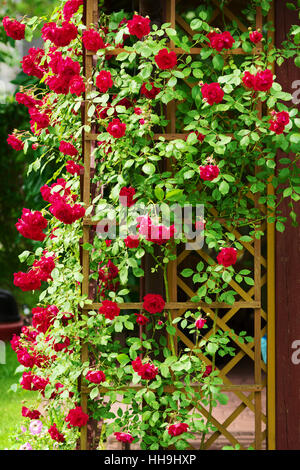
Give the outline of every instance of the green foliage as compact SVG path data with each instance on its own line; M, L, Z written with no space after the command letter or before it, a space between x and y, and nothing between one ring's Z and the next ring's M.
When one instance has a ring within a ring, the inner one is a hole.
M35 140L43 150L29 166L30 181L36 173L44 176L53 163L57 169L51 176L51 183L60 176L64 177L71 194L78 198L81 194L79 177L68 174L64 165L69 158L58 151L61 140L75 143L80 155L82 132L99 131L98 143L93 150L93 194L85 213L93 224L112 222L119 227L123 220L134 227L139 215L136 203L127 211L119 199L120 189L134 187L136 200L149 211L154 204L160 203L161 214L150 214L156 225L161 224L163 215L171 211L171 224L178 222L173 204L204 204L205 219L191 221L205 226L203 235L205 260L181 270L181 280L191 286L193 308L175 319L167 307L154 314L143 308L148 321L142 331L138 330L136 312L126 308L103 315L104 299L120 305L138 300L135 288L140 278L148 274L142 261L146 253L153 258L152 273L160 273L164 282L165 300L169 302L168 264L176 259L173 247L187 242L188 234L182 233L178 238L170 236L164 243L141 235L138 248L128 248L120 234L109 243L98 237L83 238L81 221L65 225L45 207L43 211L49 222L44 247L25 248L19 259L28 270L40 257L44 248L56 258L49 282L39 296L39 306L57 305L58 311L47 332L40 332L37 338L37 352L47 357L53 355L53 343L60 344L66 336L71 344L55 352L55 359L43 368L35 365L33 371L49 378L44 394L50 405L44 418L46 423L56 423L66 436L66 442L58 448L71 448L75 443L78 431L68 431L65 421L66 411L75 407L79 400L78 377L88 389L89 416L104 423L99 447L103 448L108 437L116 431L129 432L136 441L140 440L142 450L173 446L180 450L188 447L188 440L201 433L201 447L206 435L214 430L211 418L213 407L228 403L216 365L219 358L235 356L235 345L250 343L253 338L245 331L221 330L222 318L215 307L206 316L199 305L223 302L228 309L235 303L239 286L245 290L254 285L254 265L246 259L244 269L239 269L244 246L263 236L262 222L275 223L279 232L284 229L286 218L281 212L280 202L288 197L293 224L297 223L293 204L299 200L299 179L298 156L293 159L285 158L275 175L275 154L280 149L287 153L299 152L298 111L285 105L292 97L275 81L268 91L255 92L244 86L242 80L245 70L256 74L259 68L264 70L276 60L295 55L292 41L285 50L277 50L264 43L260 54L253 50L246 33L240 34L234 21L228 28L239 46L247 53L243 56L215 51L209 46L207 36L212 7L203 5L184 16L195 35L187 38L181 30L175 31L169 23L156 26L142 41L130 36L119 54L108 59L109 53L129 32L126 25L116 28L122 18L119 12L108 15L101 13L100 25L107 28L105 40L109 45L105 52L100 49L95 56L95 70L110 70L113 86L101 94L96 88L87 94L89 123L82 124L80 111L84 98L68 94L56 94L44 88L31 90L45 99L51 108L50 125L34 135L29 131L15 132L29 148ZM169 37L188 54L178 55L176 67L159 69L155 57L167 44ZM270 132L270 115L259 116L259 104L265 105L269 112L288 111L290 120L283 135ZM176 131L184 133L184 138L169 140L164 136L168 124L163 107L172 101L176 102ZM82 294L83 274L80 262L86 250L90 258L90 282L95 288L92 301ZM204 98L202 83L218 83L224 92L223 100L210 104ZM238 254L237 262L221 263L216 256L224 246ZM113 137L108 126L115 116L127 127L123 136ZM82 57L72 53L82 46L79 34L70 47L62 48L63 53L82 64ZM156 372L150 381L132 364L142 353L144 367ZM199 166L218 165L218 176L206 179L200 176ZM105 372L105 378L99 386L85 378L91 369ZM175 423L188 423L188 430L179 436L168 434L169 426ZM191 347L181 344L177 352L175 345L180 329L194 341ZM152 100L141 93L143 83L149 92L152 83L161 90ZM203 46L200 56L189 56L190 48ZM93 300L102 304L100 311L87 310ZM82 363L81 350L84 343L88 343L89 352ZM108 266L110 260L119 269L113 277ZM268 183L274 186L279 202L268 191ZM202 405L209 410L206 420L198 410ZM207 321L200 329L195 322L199 317ZM73 20L82 29L81 17L78 13ZM270 2L263 0L261 4L266 14ZM57 394L56 382L63 384L62 394ZM65 312L72 312L72 322L64 318ZM59 12L55 11L50 19L58 22ZM262 212L254 198L268 208ZM249 5L248 13L253 19L254 11ZM61 191L63 186L57 184L54 190ZM155 140L157 132L163 135ZM55 238L49 235L55 229Z

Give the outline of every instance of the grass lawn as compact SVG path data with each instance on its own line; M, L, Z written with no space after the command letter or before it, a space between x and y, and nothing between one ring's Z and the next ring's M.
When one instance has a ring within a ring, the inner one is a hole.
M22 420L21 411L23 405L28 406L33 406L37 396L37 392L26 391L19 387L18 388L16 393L8 391L11 385L19 382L20 374L15 375L15 371L19 364L17 360L16 355L8 342L6 345L6 364L0 364L0 398L1 396L0 405L0 450L2 450L9 447L9 437L11 433Z

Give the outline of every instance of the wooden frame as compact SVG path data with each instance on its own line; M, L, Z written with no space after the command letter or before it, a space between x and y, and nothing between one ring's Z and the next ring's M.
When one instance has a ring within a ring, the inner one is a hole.
M274 227L271 223L267 228L267 237L268 255L267 260L261 256L261 241L255 238L252 243L243 243L244 249L253 256L254 264L254 276L255 284L249 291L245 291L232 280L231 287L236 290L242 299L233 305L215 302L209 305L202 302L177 302L178 287L189 297L195 294L178 275L178 268L190 253L184 252L179 254L176 260L169 263L167 275L170 288L170 298L166 305L166 309L170 310L173 317L180 316L189 308L202 307L207 314L215 319L215 309L228 309L227 313L221 318L216 319L218 326L225 331L231 332L227 323L241 308L254 309L254 341L252 345L238 344L231 333L231 339L239 346L239 353L219 372L224 382L223 390L234 392L241 402L231 415L222 423L212 418L213 423L217 429L206 441L205 448L209 448L222 433L233 446L239 442L226 428L247 408L253 411L255 416L255 440L253 444L256 449L261 449L263 440L267 437L267 446L270 450L275 448L275 369L274 348L275 334L274 251ZM98 133L83 131L84 174L82 184L83 201L86 207L90 206L91 181L91 154L93 141L97 140ZM236 385L231 383L227 376L228 372L246 355L254 361L254 383L247 385ZM93 60L93 54L84 50L84 74L88 84L86 89L83 113L83 126L89 126L88 109L89 105L87 97L92 88ZM261 402L262 392L266 385L262 378L262 370L266 372L266 367L261 358L261 338L267 329L268 336L267 411L267 416L262 413ZM175 102L170 102L167 107L167 116L169 123L166 134L156 134L153 139L158 140L161 135L168 140L184 138L185 134L176 133L176 115ZM171 27L175 28L176 23L188 33L191 33L189 26L176 12L176 0L166 0L166 20L171 23ZM98 13L97 8L98 0L84 0L84 21L87 26L93 25L97 26ZM82 267L83 273L82 294L90 298L89 277L89 252L82 249ZM97 222L85 217L83 223L83 243L88 243L90 239L90 227ZM268 286L268 313L263 311L261 303L261 288L267 282ZM87 413L87 404L88 388L83 385L80 380L81 404L83 411ZM81 438L80 447L83 451L88 448L87 441L87 426L81 429ZM236 20L241 31L245 31L246 26L239 21L229 9L225 8L224 13L228 18ZM142 309L142 303L119 304L120 309L137 310ZM189 346L193 344L178 328L177 333L180 341ZM82 310L86 312L100 308L100 303L91 303L84 306ZM82 344L82 351L81 358L84 363L88 360L88 344ZM261 8L257 7L256 27L262 29L262 17ZM215 263L206 253L200 251L196 253L208 264ZM175 48L171 41L168 47L178 53L187 54L183 49ZM211 0L216 7L214 18L218 16L218 0ZM239 48L229 52L235 54L246 54ZM261 272L261 266L267 267L267 274L262 277ZM267 327L261 328L261 319L267 320ZM190 53L199 54L201 48L195 48ZM109 54L119 54L123 49L116 49ZM267 429L262 433L262 423L267 423ZM202 407L198 408L207 417L207 411ZM273 186L269 184L268 192L272 194ZM207 357L201 357L206 363L211 364ZM258 208L258 196L255 196L255 204ZM100 386L99 391L105 393L106 389ZM262 107L260 103L258 111L262 115ZM238 239L240 235L236 229L235 234ZM172 391L172 387L166 387L166 391ZM210 337L211 330L205 336ZM269 18L275 13L273 9ZM259 44L254 52L260 49ZM250 395L244 394L251 391Z

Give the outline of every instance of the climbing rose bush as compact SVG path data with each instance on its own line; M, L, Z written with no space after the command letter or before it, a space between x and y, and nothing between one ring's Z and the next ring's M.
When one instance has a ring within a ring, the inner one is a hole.
M200 435L202 449L206 435L214 430L211 418L213 406L227 403L218 369L218 358L235 354L233 344L252 341L252 337L218 328L218 311L212 319L200 303L222 302L230 308L238 297L231 283L240 284L243 289L254 284L253 266L242 267L244 246L263 236L262 222L275 223L278 230L283 231L286 218L281 212L280 201L289 197L292 223L296 223L294 205L300 198L298 159L284 156L276 169L275 155L278 149L289 155L298 152L299 138L297 110L287 105L291 98L276 81L272 66L274 59L279 64L294 54L293 43L279 50L268 46L266 30L239 33L230 23L222 31L209 26L209 10L189 23L193 36L188 37L165 22L160 29L146 17L119 12L108 15L100 9L99 24L85 25L82 18L83 0L62 1L49 20L3 18L3 26L8 36L17 41L40 25L44 47L31 47L21 63L23 71L34 82L16 94L17 103L28 108L29 130L14 130L6 140L17 153L34 147L37 157L27 172L40 171L54 158L59 168L39 190L45 203L43 210L24 208L15 226L21 235L37 242L35 250L19 254L26 267L14 275L14 284L25 291L39 291L39 303L32 310L32 325L23 327L20 336L14 335L11 343L22 369L21 388L39 392L43 405L40 409L23 407L24 426L11 447L21 449L76 449L81 430L96 424L102 428L97 448L104 449L109 438L128 443L139 443L142 449L189 448L188 440ZM206 216L191 215L190 225L202 233L204 259L178 272L187 299L195 305L180 315L169 309L170 295L168 268L189 238L179 227L174 210L168 224L154 206L158 204L170 208L175 202L178 206L203 204ZM91 143L91 197L88 205L82 202L82 177L84 170L82 133L97 134L97 140ZM165 108L173 100L176 105L176 139L168 140ZM84 76L83 59L85 52L94 53L92 77ZM136 287L143 276L150 278L147 291L138 299ZM81 260L88 253L90 261L89 279L83 279ZM195 341L191 349L179 341L178 331ZM130 231L123 237L117 229L125 219ZM82 219L90 226L90 236L83 239ZM79 382L88 396L87 410L78 386ZM151 274L161 280L161 291L151 281ZM186 52L178 54L170 48L170 41ZM198 410L202 405L210 409L206 419ZM268 181L277 190L277 200L268 190ZM82 282L89 285L89 296L82 294ZM230 54L234 48L241 48L246 55ZM190 49L201 47L200 55L191 55ZM261 103L266 112L261 117L257 110ZM87 356L81 354L83 344L88 344ZM142 206L147 210L142 216L137 210ZM260 204L269 207L265 212L259 210ZM255 11L249 6L249 18ZM81 121L84 114L89 122ZM223 221L230 221L230 229Z

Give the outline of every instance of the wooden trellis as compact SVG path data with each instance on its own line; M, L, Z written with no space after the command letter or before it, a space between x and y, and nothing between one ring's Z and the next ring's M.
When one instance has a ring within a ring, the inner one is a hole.
M267 232L267 258L261 256L261 239L255 239L251 242L241 242L245 253L252 257L254 269L254 286L247 290L242 289L233 279L229 284L240 298L232 305L218 302L214 302L209 305L204 302L193 303L188 300L195 294L179 274L183 262L186 264L191 256L197 256L207 264L215 263L205 251L178 251L176 260L169 263L168 268L169 300L166 304L166 309L171 311L173 318L181 316L189 309L202 308L213 320L216 316L217 327L229 334L239 352L219 371L224 383L223 390L234 393L241 403L222 423L212 417L212 424L218 429L204 442L207 450L221 434L233 445L239 444L237 438L227 429L239 416L247 408L254 413L255 427L255 439L253 445L255 449L261 449L266 439L268 449L275 449L275 366L274 361L275 339L274 264L274 226L268 223ZM237 317L243 308L254 311L254 343L241 344L232 333L228 323L233 317ZM82 194L84 205L88 207L91 201L91 155L93 142L97 140L98 135L93 129L89 132L83 131L82 141L84 160L84 173L82 185ZM245 357L250 358L254 365L254 384L234 385L228 377L228 373ZM87 83L83 113L83 125L88 126L90 122L88 115L89 102L87 98L92 88L93 62L93 53L83 50L84 72ZM181 1L166 0L166 20L174 29L177 25L189 35L195 34L182 17L176 13L176 5ZM167 117L169 124L164 138L170 140L183 138L186 134L176 133L176 116L175 101L167 105ZM84 19L86 26L98 26L98 0L84 0ZM91 297L89 283L90 265L89 252L82 249L82 265L83 273L82 294ZM238 19L230 8L230 1L223 10L223 14L230 20L234 20L241 32L247 31L247 26ZM261 360L261 338L266 332L268 336L268 366ZM83 243L89 243L91 226L96 223L89 218L84 218L83 223ZM88 388L80 385L82 411L87 412ZM185 346L194 347L193 343L180 328L177 328L177 337ZM125 310L142 310L142 303L125 303L118 306ZM262 286L267 283L267 312L262 308L261 295ZM87 449L87 427L83 427L81 433L81 450ZM220 13L218 0L212 0L215 10L211 21L212 25ZM267 388L267 414L262 413L262 393ZM261 10L258 6L256 17L256 28L262 29L262 17ZM91 303L82 308L86 312L99 309L100 303ZM88 361L88 344L82 344L82 362ZM170 41L169 48L180 54L188 54L183 49L176 47ZM242 48L230 50L230 54L245 54ZM267 209L258 205L258 195L253 197L255 206L263 211ZM189 54L196 55L201 52L201 48L192 48ZM209 412L199 405L200 412L207 418ZM221 317L216 314L217 309L223 309L227 312ZM242 234L231 227L232 231L238 240ZM223 220L223 224L230 232L230 222ZM116 49L109 54L118 55L123 49ZM260 103L258 110L260 117L262 114L262 106ZM201 357L207 364L211 364L207 357ZM265 381L262 377L262 372L268 373ZM162 134L156 134L153 139L157 140ZM207 339L212 333L211 329L206 335ZM268 19L272 20L273 9ZM178 301L179 294L184 300ZM273 187L269 184L269 194ZM105 388L99 389L105 394ZM264 423L265 430L261 431ZM262 328L262 321L266 324Z

